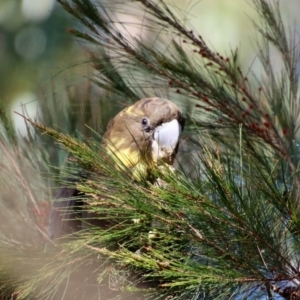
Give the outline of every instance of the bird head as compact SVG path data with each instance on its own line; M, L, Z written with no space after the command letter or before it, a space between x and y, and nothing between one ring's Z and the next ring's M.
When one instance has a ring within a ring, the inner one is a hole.
M160 98L147 98L138 101L131 106L124 109L111 120L107 126L107 130L103 137L103 144L107 152L115 157L126 167L132 170L133 176L136 180L148 174L151 167L166 164L172 166L178 149L179 137L184 127L184 118L177 105L166 99Z

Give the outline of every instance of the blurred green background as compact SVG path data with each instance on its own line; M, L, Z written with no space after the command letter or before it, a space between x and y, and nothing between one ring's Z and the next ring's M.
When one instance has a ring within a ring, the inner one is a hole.
M66 132L72 132L76 129L85 130L81 126L69 123L84 115L82 121L87 123L97 130L103 126L119 107L111 107L111 103L99 104L101 91L90 84L89 79L94 72L85 62L89 59L84 47L69 34L67 29L76 25L54 0L37 1L33 0L0 0L0 80L1 100L10 111L22 111L26 109L28 115L34 118L39 111L46 112L39 106L46 106L51 115L42 114L47 126L57 126ZM186 24L190 24L216 51L224 54L230 53L231 49L239 48L243 67L247 68L251 66L253 71L258 71L259 65L256 58L255 45L256 34L252 22L257 20L257 15L251 6L251 2L243 0L204 0L200 1L173 1L177 7L176 11ZM296 17L300 7L299 1L291 0L288 5L282 5L286 18L290 21ZM26 134L23 120L18 116L12 114L18 130L21 134ZM138 34L139 30L133 27L128 27L129 33ZM85 101L89 103L87 111L83 109ZM119 7L117 9L126 11L126 7ZM70 113L75 119L71 120Z
M63 166L67 155L50 137L37 137L35 129L28 127L20 116L13 111L21 112L45 125L80 138L91 135L91 131L86 124L101 134L109 120L126 104L126 100L104 91L92 82L95 77L95 71L89 62L90 58L88 50L90 46L74 39L69 32L70 28L79 26L60 6L55 0L0 0L0 100L7 114L12 117L15 128L19 136L24 137L35 149L41 149L44 162L51 166ZM241 65L246 70L250 69L259 77L261 66L257 57L257 49L256 45L257 35L253 22L258 22L258 17L250 2L245 0L220 0L180 1L172 1L172 7L180 19L190 28L201 35L210 46L218 52L225 56L229 55L232 50L239 48ZM129 34L151 40L151 32L142 30L137 24L144 22L138 14L134 17L134 13L126 17L126 5L121 5L115 0L115 15L126 25L118 30L127 30ZM299 1L291 0L288 5L280 4L286 21L291 22L295 19L300 8ZM167 87L162 87L162 93L156 95L168 97ZM155 89L149 92L149 97L154 96ZM108 4L114 4L111 0Z
M70 28L79 26L60 6L55 0L0 0L0 100L7 114L12 117L16 130L20 136L26 137L27 141L38 148L35 129L26 127L24 120L13 111L21 112L45 125L80 138L91 135L91 130L84 125L90 126L101 134L110 118L114 116L126 103L126 99L119 98L112 94L105 92L91 81L95 76L95 71L89 63L88 45L74 39L68 31ZM239 49L241 63L244 70L250 69L259 77L261 66L257 57L257 49L256 45L257 35L253 22L258 22L258 17L250 2L245 0L220 0L180 1L172 1L172 7L180 19L190 28L201 35L210 46L218 52L225 56L230 54L231 50ZM127 30L131 35L151 40L151 32L142 30L137 24L141 24L141 18L137 13L135 19L133 12L126 17L126 5L121 5L115 0L115 16L126 23L125 28L120 26L120 30ZM67 155L50 138L42 137L40 145L44 156L46 155L48 165L63 166ZM284 21L293 22L300 8L300 2L296 0L291 0L288 5L281 4L282 13L286 17ZM167 87L162 87L162 93L156 95L168 97ZM155 91L151 90L147 96L154 96ZM108 1L111 8L114 1ZM146 77L145 83L149 84ZM27 136L31 132L33 136Z
M71 64L78 53L78 49L64 29L72 24L66 15L58 6L54 0L37 1L20 1L2 0L0 4L0 57L1 61L0 74L1 78L0 82L1 96L2 100L6 101L8 105L12 105L13 101L17 101L27 104L38 101L37 96L37 89L50 83L50 79L60 70Z

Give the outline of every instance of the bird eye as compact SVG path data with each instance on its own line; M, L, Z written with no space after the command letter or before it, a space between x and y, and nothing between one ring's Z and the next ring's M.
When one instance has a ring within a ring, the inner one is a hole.
M147 117L143 117L141 120L141 124L143 129L143 131L148 132L152 131L151 130L150 121Z
M149 122L148 118L144 117L143 119L142 117L141 123L143 126L147 126L149 123Z

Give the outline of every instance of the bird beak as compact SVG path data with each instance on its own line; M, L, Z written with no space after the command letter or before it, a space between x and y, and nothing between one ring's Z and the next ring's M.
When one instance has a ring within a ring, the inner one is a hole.
M167 123L164 123L156 128L154 132L152 146L152 154L154 162L158 163L161 160L169 164L173 164L174 153L177 149L178 141L179 141L179 137L182 131L182 127L176 119L175 119Z

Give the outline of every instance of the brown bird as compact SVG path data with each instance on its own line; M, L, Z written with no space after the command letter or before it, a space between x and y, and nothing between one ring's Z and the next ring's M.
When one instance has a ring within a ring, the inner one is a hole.
M180 135L184 127L184 118L177 105L166 99L160 98L145 98L126 108L119 113L108 123L107 130L103 137L102 145L108 155L112 156L118 167L127 169L131 172L133 180L138 181L142 178L151 177L151 171L154 166L166 165L172 168L178 149ZM59 189L51 211L49 225L49 238L55 238L81 229L81 220L83 217L81 210L83 203L80 197L80 193L77 189L64 186Z

